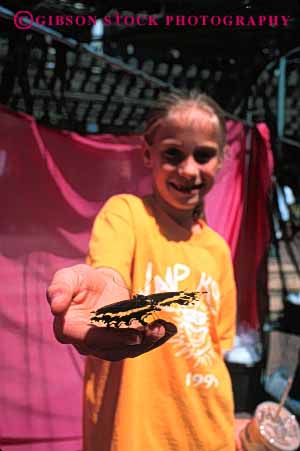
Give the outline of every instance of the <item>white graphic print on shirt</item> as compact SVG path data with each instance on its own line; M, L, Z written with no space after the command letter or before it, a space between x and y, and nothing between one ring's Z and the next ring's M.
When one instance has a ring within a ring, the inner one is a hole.
M203 302L199 302L197 306L173 307L166 307L165 310L173 314L172 320L176 323L178 331L176 335L169 341L173 344L175 351L175 356L192 360L194 369L200 366L209 366L216 360L216 353L213 346L210 334L210 317L218 314L220 306L220 293L218 283L208 274L202 271L195 291L204 292L203 297ZM154 283L154 292L173 291L179 291L179 282L183 282L188 278L191 273L191 269L186 265L179 263L167 267L164 277L157 274L153 274L153 264L149 261L146 271L145 283L143 293L147 295L150 294L151 281Z

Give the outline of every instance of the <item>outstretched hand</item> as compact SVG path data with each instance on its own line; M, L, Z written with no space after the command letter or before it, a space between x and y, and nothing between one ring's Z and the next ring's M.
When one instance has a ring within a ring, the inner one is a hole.
M112 328L93 326L90 321L91 312L111 303L129 298L129 294L120 275L116 272L107 268L96 269L84 264L80 264L57 271L47 291L47 297L54 315L54 330L56 338L62 343L72 343L82 355L91 355L101 359L113 361L131 357L135 357L159 346L173 336L177 330L173 324L160 320L155 321L146 326L125 328Z

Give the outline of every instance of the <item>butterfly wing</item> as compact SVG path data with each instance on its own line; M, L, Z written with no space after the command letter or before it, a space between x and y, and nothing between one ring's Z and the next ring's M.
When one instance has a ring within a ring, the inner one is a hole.
M139 295L135 295L132 299L121 301L104 306L99 309L95 312L91 312L94 314L91 318L91 323L102 323L109 327L113 326L118 328L121 324L130 325L131 320L132 321L135 319L140 320L141 316L147 313L151 304L148 300L147 296Z
M183 291L179 292L173 292L157 293L146 296L142 295L135 295L132 299L121 301L102 307L95 312L91 319L91 323L99 323L111 327L119 327L123 324L129 326L132 321L138 321L142 324L146 324L145 319L155 311L161 310L173 304L180 305L185 305L194 304L200 300L200 295L203 293L193 292L188 293L186 292Z

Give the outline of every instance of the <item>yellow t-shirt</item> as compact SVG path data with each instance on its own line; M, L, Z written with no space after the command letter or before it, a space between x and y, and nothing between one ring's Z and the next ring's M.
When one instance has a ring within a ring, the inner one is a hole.
M230 377L222 358L222 351L231 347L235 331L236 293L229 248L223 239L201 220L201 232L193 235L171 220L154 202L151 196L142 199L132 195L120 195L110 198L96 218L90 243L88 262L96 267L109 267L118 271L133 294L139 292L145 294L167 291L206 291L196 306L179 306L168 311L178 330L177 334L164 345L139 357L112 363L91 358L87 360L85 380L84 427L84 451L231 451L235 450L233 403Z

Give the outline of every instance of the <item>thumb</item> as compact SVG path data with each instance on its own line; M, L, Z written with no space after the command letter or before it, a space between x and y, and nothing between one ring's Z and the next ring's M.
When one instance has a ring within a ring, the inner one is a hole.
M51 311L54 315L58 315L66 311L72 300L73 294L66 286L65 290L60 287L56 287L51 285L48 289L46 293L47 300L50 305Z
M46 295L48 301L50 305L51 310L54 315L62 314L69 306L71 302L73 297L77 292L79 288L78 283L78 279L75 275L71 268L65 268L56 272L50 285L47 290Z
M177 333L177 329L175 325L169 322L160 319L151 323L145 327L144 333L143 344L147 344L151 346L151 350L159 346L164 343Z

